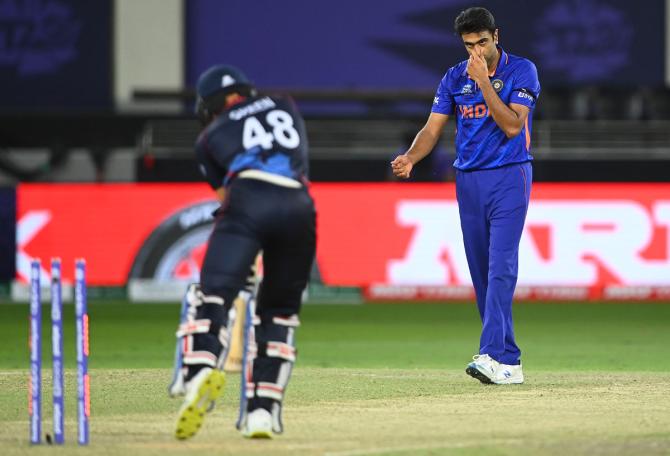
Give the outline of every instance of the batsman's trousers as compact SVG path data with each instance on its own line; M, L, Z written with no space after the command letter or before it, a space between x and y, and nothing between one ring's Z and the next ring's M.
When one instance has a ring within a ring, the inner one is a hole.
M237 178L228 190L227 199L221 212L217 217L215 226L210 238L201 273L201 285L205 295L217 295L223 297L227 311L240 289L244 288L249 269L259 251L263 251L264 276L257 301L257 314L262 318L300 313L302 294L310 274L316 246L315 209L312 199L306 188L286 188L258 180Z

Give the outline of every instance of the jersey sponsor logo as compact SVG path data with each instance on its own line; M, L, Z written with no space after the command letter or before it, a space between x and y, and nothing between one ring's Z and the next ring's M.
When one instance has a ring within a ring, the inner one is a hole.
M461 94L464 95L469 95L473 94L473 89L472 84L468 83L469 84L464 85L461 91Z
M526 99L532 102L533 100L534 102L534 97L528 93L524 91L520 91L516 92L518 98Z
M488 116L489 112L486 104L482 104L472 105L459 105L458 107L462 118L470 118L468 119L477 118L483 118Z
M439 102L439 98L440 97L436 96L434 98L433 104L438 104Z
M229 116L230 120L239 120L245 117L276 107L275 103L272 99L268 97L264 97L250 104L230 111Z

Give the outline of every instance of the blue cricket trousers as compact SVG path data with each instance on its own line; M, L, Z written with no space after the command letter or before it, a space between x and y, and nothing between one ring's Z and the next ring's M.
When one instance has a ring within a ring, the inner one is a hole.
M456 172L456 190L466 255L483 326L480 341L479 354L486 354L501 363L511 365L520 364L520 351L515 341L512 314L512 301L518 274L518 249L529 202L532 179L532 167L530 161L494 169Z

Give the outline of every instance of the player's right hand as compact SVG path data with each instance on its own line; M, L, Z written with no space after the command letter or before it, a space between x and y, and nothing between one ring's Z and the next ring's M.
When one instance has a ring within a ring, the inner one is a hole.
M398 155L391 163L393 174L397 177L405 179L409 178L413 165L410 159L405 155Z

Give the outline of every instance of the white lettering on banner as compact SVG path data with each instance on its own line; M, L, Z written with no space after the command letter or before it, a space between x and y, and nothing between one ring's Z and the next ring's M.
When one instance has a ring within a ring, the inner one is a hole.
M599 263L624 284L660 284L670 282L670 265L667 252L663 261L646 260L639 255L651 243L654 225L647 210L639 204L632 201L567 201L563 202L539 202L530 206L526 223L527 228L521 241L519 282L528 285L548 284L567 285L598 285ZM541 258L536 245L528 234L528 227L545 225L550 231L549 247L550 255L548 259Z
M602 267L624 285L670 285L670 201L657 201L650 212L643 205L631 200L565 200L532 202L529 210L526 225L520 244L520 273L518 283L522 286L546 285L551 286L588 286L600 284ZM402 200L396 206L397 225L416 227L403 259L390 260L387 265L387 280L390 285L425 285L450 284L463 285L471 283L464 251L456 202L444 201ZM654 259L643 258L642 253L651 245L656 227L666 227L665 248L664 252L654 252ZM532 234L534 228L545 228L548 233L544 252Z
M52 219L52 213L48 210L32 210L27 212L17 221L16 236L16 246L17 250L16 257L16 267L17 275L24 281L29 281L31 269L31 257L25 252L25 248L33 239ZM50 272L41 267L41 275L43 283L48 283L51 279Z
M470 284L471 282L463 245L457 203L449 201L400 200L396 207L396 222L401 226L413 226L415 229L404 258L400 260L390 260L387 266L388 282L392 284L419 284L423 285L454 284Z
M657 201L653 206L653 210L654 220L658 226L662 226L666 228L666 260L670 261L670 201Z

